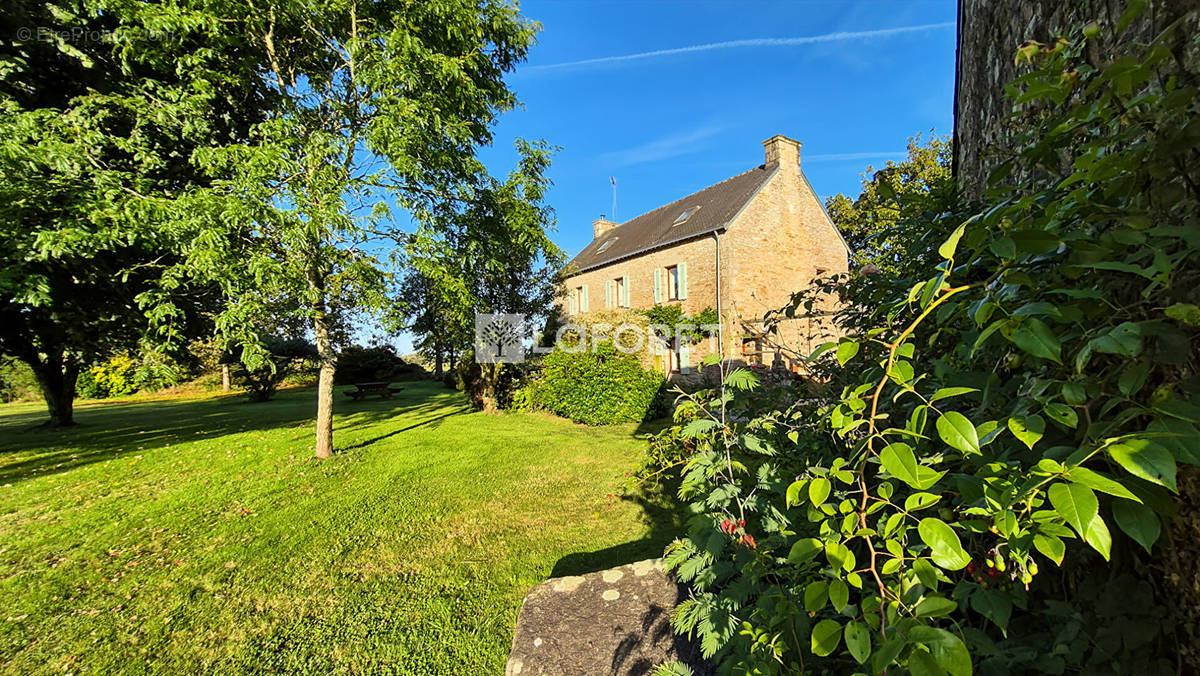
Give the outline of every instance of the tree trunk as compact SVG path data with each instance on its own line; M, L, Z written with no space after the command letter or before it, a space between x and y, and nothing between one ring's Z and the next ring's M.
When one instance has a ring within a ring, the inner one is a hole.
M319 302L313 317L314 334L320 366L317 395L318 399L317 406L315 452L316 458L330 458L333 453L333 402L336 359L330 336L330 328L328 316L324 310L324 302Z
M231 370L229 364L222 364L221 367L222 391L227 392L231 391Z
M1087 56L1092 65L1099 66L1127 53L1127 46L1139 42L1148 42L1160 31L1187 11L1200 5L1196 0L1150 0L1145 10L1123 35L1114 38L1111 32L1128 5L1125 0L1030 0L1019 2L998 2L994 0L959 0L954 129L954 176L967 199L981 198L989 173L1012 153L1013 138L1021 132L1010 123L1009 116L1013 111L1011 100L1005 96L1005 86L1020 74L1014 60L1017 48L1030 39L1048 44L1076 24L1097 20L1105 29L1098 40L1092 41ZM1024 177L1013 173L1005 182L1011 185L1019 185Z
M480 376L478 386L478 396L481 409L488 413L495 413L500 411L497 394L497 388L502 366L496 363L482 363L480 367Z
M435 344L435 376L440 379L443 375L444 366L443 361L443 350L440 344Z
M37 359L27 362L33 370L48 408L49 418L46 427L65 427L74 425L73 409L78 373L78 364L74 358L59 352L47 355L44 359Z

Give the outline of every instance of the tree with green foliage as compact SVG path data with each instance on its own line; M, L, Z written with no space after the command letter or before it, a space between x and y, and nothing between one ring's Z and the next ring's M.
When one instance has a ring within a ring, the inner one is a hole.
M449 313L445 304L431 280L414 268L410 268L402 278L396 297L396 311L400 318L397 322L400 328L409 332L414 338L413 346L419 354L433 363L435 377L442 378L448 365L452 371L456 366L457 356L463 352L469 344L469 328Z
M832 219L849 243L855 267L871 266L881 273L896 276L909 276L930 252L918 245L912 230L903 226L915 216L929 210L932 206L945 203L954 190L951 173L952 143L949 137L931 136L928 142L923 144L921 135L908 139L908 157L900 162L888 161L883 169L867 168L862 182L863 188L857 199L839 193L826 199L826 207Z
M949 204L900 227L929 251L925 279L907 280L878 275L835 279L797 296L791 310L822 294L843 294L850 301L836 319L846 335L812 358L828 389L816 397L763 392L753 374L739 369L726 374L722 388L687 396L678 410L679 436L693 444L680 492L696 511L687 535L670 545L666 564L696 590L672 618L677 629L700 637L704 652L735 673L861 672L969 675L981 673L1177 673L1175 628L1149 584L1174 508L1182 466L1200 464L1200 264L1200 184L1194 159L1200 155L1200 109L1195 32L1173 27L1134 55L1105 60L1092 49L1102 36L1115 44L1128 20L1115 27L1090 24L1051 44L1028 43L1017 52L1024 74L1010 86L1017 134L1013 155L998 166L982 204Z
M161 286L162 276L180 250L172 230L161 227L162 214L153 203L189 186L208 183L217 177L200 172L191 160L197 149L244 139L250 124L263 119L267 98L255 85L250 48L243 33L218 22L198 4L115 3L90 0L20 1L8 5L1 21L7 38L0 46L0 353L22 360L32 368L48 406L50 426L72 425L76 377L88 364L134 347L152 330L145 309L146 293L154 290L175 299L175 312L159 318L155 330L175 342L204 330L203 314L216 298L207 290L174 276Z
M268 359L253 368L239 362L233 370L233 376L247 392L251 402L264 402L270 400L283 382L290 376L301 371L308 364L316 363L318 356L316 348L311 342L301 338L288 338L277 336L269 336L259 342L269 355Z
M237 17L262 50L258 86L279 102L274 115L252 128L251 140L196 154L211 174L230 176L208 188L192 190L169 205L191 244L177 274L220 285L229 303L216 317L217 330L228 340L243 344L248 367L265 358L253 332L254 318L268 311L265 303L277 297L297 299L316 343L319 363L315 455L324 458L333 453L332 404L337 352L334 333L357 313L384 310L388 305L389 278L384 269L384 251L411 239L396 222L391 207L407 210L420 223L430 224L428 239L435 240L447 204L469 202L482 185L486 174L474 151L491 141L491 127L498 115L516 103L502 77L526 55L537 27L500 0L422 2L337 0L317 6L299 2L272 2ZM174 310L170 299L162 299L162 313ZM495 225L501 234L509 222L501 219Z
M550 183L546 175L554 149L543 142L535 143L519 140L515 145L520 158L517 167L503 180L485 178L454 202L445 202L433 218L411 238L406 252L419 286L421 303L400 310L416 319L410 326L421 342L430 341L457 354L475 353L474 313L522 314L526 319L526 329L544 322L552 314L558 272L564 261L564 254L547 235L554 225L553 211L543 203ZM487 410L497 409L495 385L500 381L502 365L481 362L477 371L481 382L472 387Z

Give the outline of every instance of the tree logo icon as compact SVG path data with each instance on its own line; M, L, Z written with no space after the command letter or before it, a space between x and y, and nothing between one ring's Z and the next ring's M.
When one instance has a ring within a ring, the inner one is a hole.
M522 363L525 359L525 352L523 342L525 335L525 317L521 314L505 314L475 313L475 355L477 363Z

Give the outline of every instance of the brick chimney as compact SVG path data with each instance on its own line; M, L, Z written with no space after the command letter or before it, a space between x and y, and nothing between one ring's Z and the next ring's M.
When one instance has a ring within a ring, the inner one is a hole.
M797 141L782 135L776 135L762 142L765 152L765 163L769 165L778 162L781 167L790 167L799 168L801 143Z
M594 239L598 239L607 232L619 225L618 223L607 220L603 213L598 220L592 222L594 233Z

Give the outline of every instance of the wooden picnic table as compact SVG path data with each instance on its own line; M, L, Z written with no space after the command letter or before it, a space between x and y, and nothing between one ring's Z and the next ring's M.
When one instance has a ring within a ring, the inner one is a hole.
M364 383L354 383L356 390L346 390L345 394L353 399L354 401L358 401L368 396L374 395L378 395L385 399L391 399L393 394L403 391L403 387L392 387L389 382L366 382Z

